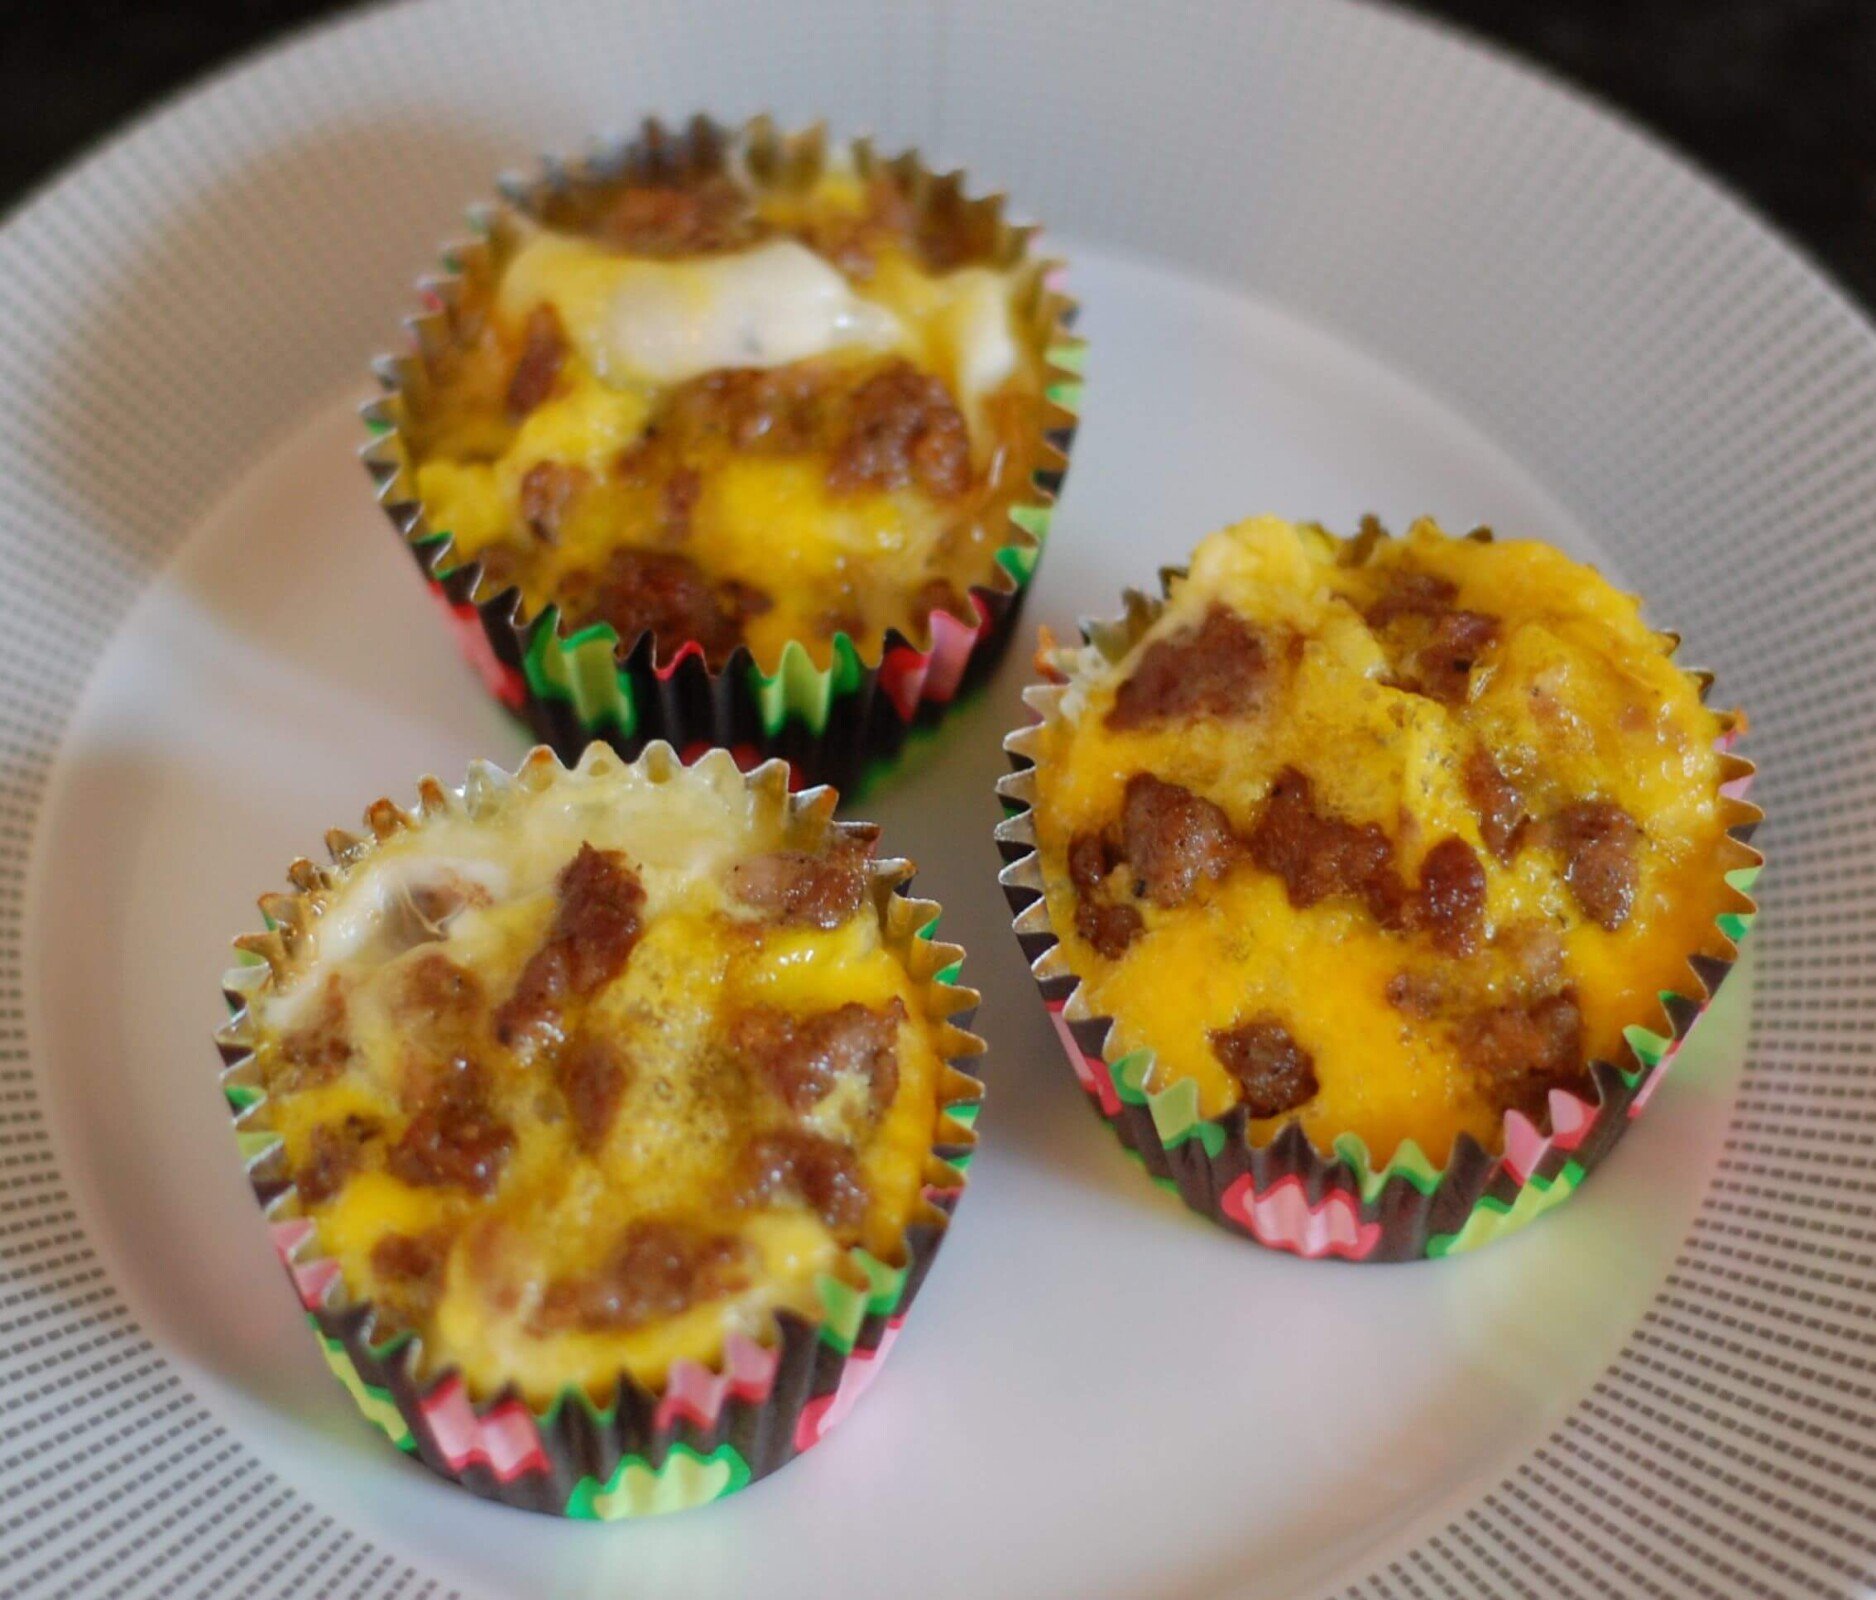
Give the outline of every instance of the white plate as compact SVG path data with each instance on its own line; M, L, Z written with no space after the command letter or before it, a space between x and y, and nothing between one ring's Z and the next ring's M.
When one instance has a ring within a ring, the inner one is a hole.
M1598 113L1477 51L1386 13L1334 4L1031 5L537 6L431 2L332 27L216 82L84 165L0 231L0 1091L0 1592L12 1594L1101 1595L1847 1594L1876 1568L1876 1402L1868 1380L1876 1289L1876 1115L1863 932L1875 883L1871 504L1876 502L1876 342L1836 295L1722 197ZM1006 927L989 828L1025 652L867 805L945 904L992 1046L983 1151L953 1237L882 1382L827 1446L731 1502L649 1524L572 1526L477 1503L383 1448L325 1372L254 1216L214 1087L211 1032L225 943L288 861L375 796L524 745L460 666L352 460L363 357L387 342L416 271L495 169L660 109L864 125L1008 187L1070 254L1094 352L1075 466L1028 620L1065 627L1223 521L1264 507L1345 525L1369 508L1553 538L1637 585L1753 715L1773 859L1756 947L1644 1120L1579 1201L1476 1257L1397 1269L1300 1262L1235 1242L1151 1188L1079 1102Z

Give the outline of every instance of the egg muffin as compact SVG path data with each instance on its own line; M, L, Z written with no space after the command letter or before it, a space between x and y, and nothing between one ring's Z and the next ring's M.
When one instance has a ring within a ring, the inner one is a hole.
M382 800L367 813L370 838L334 837L332 869L295 866L296 894L263 901L274 930L239 942L262 961L240 985L229 1082L259 1189L335 1366L388 1430L449 1476L535 1509L613 1516L737 1488L812 1442L835 1396L871 1373L959 1194L979 1087L950 1064L979 1047L959 1022L975 998L950 984L958 953L924 939L936 909L898 895L910 866L876 859L873 828L830 822L831 794L791 804L779 763L746 780L723 753L686 769L661 745L630 767L598 746L572 771L538 750L511 781L485 768L460 796L426 780L414 816ZM473 1443L492 1428L522 1435L528 1467L501 1481Z
M1046 662L1061 686L1042 692L1043 723L1011 744L1031 770L1010 791L1032 808L1005 837L1034 847L1006 877L1034 935L1047 927L1039 973L1073 980L1066 1019L1085 1023L1113 1100L1124 1086L1168 1128L1205 1128L1230 1162L1281 1145L1294 1164L1339 1162L1354 1183L1348 1248L1419 1254L1468 1226L1435 1180L1451 1169L1509 1208L1544 1138L1546 1193L1574 1180L1624 1117L1597 1113L1631 1097L1716 983L1753 908L1743 891L1758 861L1742 840L1755 815L1729 792L1747 769L1726 751L1738 719L1704 705L1706 680L1673 664L1674 638L1649 629L1635 599L1547 544L1447 536L1427 520L1393 540L1371 518L1357 538L1259 517L1205 539L1157 604L1134 597L1127 618ZM1418 1239L1361 1233L1362 1187L1406 1177L1443 1211ZM1248 1170L1232 1207L1241 1225L1260 1182Z
M784 138L762 121L731 135L701 120L676 137L654 126L636 144L513 193L513 204L483 215L483 240L460 255L415 358L386 370L394 393L371 414L387 435L370 454L397 522L456 607L490 603L491 650L518 677L506 698L570 703L574 726L535 710L536 726L560 747L584 737L746 740L770 750L788 718L813 723L827 695L893 710L900 727L954 697L1032 569L1065 460L1074 355L1062 332L1070 305L1044 282L1051 268L993 198L968 198L956 176L933 177L911 156L884 161L864 143L830 146L818 131ZM753 719L687 709L681 722L633 663L642 643L645 668L732 676L756 703ZM782 750L812 777L839 777L810 750ZM609 650L625 687L597 687ZM893 656L883 697L866 692ZM534 636L543 620L559 651Z

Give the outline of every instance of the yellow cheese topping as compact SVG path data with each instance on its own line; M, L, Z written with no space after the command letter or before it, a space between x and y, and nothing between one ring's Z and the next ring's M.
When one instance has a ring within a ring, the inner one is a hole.
M1191 1079L1206 1117L1245 1101L1259 1143L1293 1115L1320 1150L1353 1132L1380 1164L1407 1138L1439 1162L1462 1131L1496 1150L1509 1105L1540 1113L1550 1087L1587 1088L1586 1060L1615 1057L1627 1025L1659 1026L1658 992L1688 989L1687 956L1712 945L1715 914L1733 906L1722 877L1721 722L1629 598L1588 568L1539 543L1454 540L1422 521L1402 540L1341 541L1318 529L1259 517L1205 539L1151 630L1113 664L1091 646L1072 654L1063 706L1042 730L1035 818L1049 909L1092 1010L1115 1018L1119 1047L1154 1051L1153 1087ZM1168 879L1163 860L1183 847L1200 868ZM1141 785L1145 772L1194 796Z
M889 628L919 639L934 607L969 618L968 588L993 580L995 552L1012 537L1007 512L1027 491L1042 450L1043 354L1034 316L1040 264L990 259L981 240L930 238L895 178L836 161L801 187L766 187L730 170L693 181L693 191L629 190L549 226L523 224L502 242L496 275L465 324L476 329L420 400L410 396L406 428L431 529L453 537L453 565L480 558L493 585L518 584L531 611L554 603L572 626L608 621L628 640L650 626L667 652L694 638L715 664L740 642L770 671L791 639L824 663L839 632L873 656Z
M616 764L568 773L490 816L443 814L383 840L342 877L290 972L256 1002L266 1107L321 1253L338 1261L346 1288L422 1338L427 1366L457 1363L479 1397L513 1380L536 1407L575 1385L603 1403L622 1371L655 1384L678 1359L714 1362L733 1330L764 1339L778 1309L818 1313L817 1277L852 1274L852 1246L896 1262L925 1181L939 1112L944 1021L885 930L865 877L865 846L782 816L733 774L664 786Z

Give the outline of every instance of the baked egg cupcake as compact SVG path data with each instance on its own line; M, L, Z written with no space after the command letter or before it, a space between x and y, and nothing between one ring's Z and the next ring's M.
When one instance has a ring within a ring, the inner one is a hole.
M849 787L977 679L1005 641L1041 547L1072 428L1079 349L1065 334L1072 307L998 197L969 197L958 174L931 175L912 154L884 160L865 141L833 146L818 129L784 137L763 119L732 133L700 118L679 135L652 124L636 142L508 189L508 204L474 214L478 238L448 257L449 274L429 284L412 354L379 366L388 393L366 413L377 437L365 452L385 507L439 591L490 686L569 760L595 735L629 754L653 738L787 757L805 778Z
M1543 543L1448 537L1427 520L1394 541L1370 518L1356 539L1260 517L1207 538L1157 601L1130 594L1123 619L1091 628L1082 647L1043 651L1038 725L1011 736L1005 881L1024 942L1082 1081L1128 1144L1195 1207L1270 1245L1366 1260L1449 1254L1495 1237L1565 1198L1626 1124L1738 953L1759 858L1744 842L1759 814L1736 796L1751 768L1728 751L1741 720L1703 704L1708 680L1673 664L1674 638L1645 626L1637 600Z
M790 798L780 762L744 777L722 751L686 768L661 744L630 765L597 744L574 769L537 749L513 778L482 766L459 792L425 779L414 813L383 799L367 811L367 836L329 835L333 866L294 865L294 893L263 898L270 931L236 941L250 962L230 973L224 1083L256 1193L328 1361L370 1419L428 1466L477 1493L538 1511L601 1519L690 1506L738 1489L814 1443L872 1377L921 1282L962 1188L981 1087L953 1065L982 1048L965 1029L977 997L954 984L961 951L931 941L938 908L904 895L911 865L877 858L872 827L831 822L831 791Z

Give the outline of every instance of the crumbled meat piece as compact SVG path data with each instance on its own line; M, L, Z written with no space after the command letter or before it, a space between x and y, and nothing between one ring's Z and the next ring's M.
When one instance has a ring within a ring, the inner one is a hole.
M702 477L693 467L679 467L665 480L661 498L661 512L663 531L668 538L679 541L689 537L692 514L702 494Z
M742 1290L752 1281L753 1264L749 1247L733 1236L670 1220L640 1219L631 1223L605 1263L593 1274L557 1280L547 1286L532 1321L536 1332L621 1331L641 1327Z
M1404 897L1395 868L1392 842L1376 823L1357 825L1316 812L1311 780L1295 768L1285 768L1278 776L1247 842L1255 865L1282 878L1290 903L1301 910L1335 894L1364 897L1383 926L1398 926Z
M281 1087L298 1088L331 1081L343 1071L354 1054L349 1032L348 1007L345 992L338 974L329 974L305 1021L278 1038L276 1050L282 1069L277 1076Z
M1483 917L1487 886L1485 871L1474 851L1460 837L1450 835L1435 844L1421 863L1418 889L1408 918L1410 925L1428 933L1437 949L1448 955L1465 956L1477 949Z
M511 420L522 421L548 398L557 382L566 352L566 342L559 318L552 306L543 304L535 307L529 314L524 325L522 350L507 390L506 407Z
M1118 959L1144 930L1144 920L1140 911L1133 905L1108 903L1083 899L1076 905L1075 918L1077 933L1101 955L1110 960Z
M1443 1014L1452 1004L1452 986L1444 976L1436 972L1404 970L1390 977L1385 989L1385 997L1392 1007L1417 1018L1424 1019Z
M739 902L766 912L781 923L830 929L843 925L860 910L865 897L866 867L875 849L872 837L837 834L823 851L777 850L734 865L730 874L730 892Z
M667 654L688 641L698 644L711 664L719 664L743 642L744 621L770 608L770 598L753 586L714 583L692 558L674 551L625 546L612 552L598 577L573 584L574 608L612 626L628 649L646 632L656 637Z
M1453 956L1472 953L1480 935L1487 886L1484 870L1472 848L1455 835L1437 842L1422 862L1418 884L1410 889L1396 868L1393 843L1376 823L1357 825L1316 811L1311 780L1292 767L1281 771L1247 841L1255 865L1282 878L1290 903L1301 910L1335 895L1362 899L1379 926L1393 932L1425 931L1440 950Z
M543 1024L556 1026L561 1005L568 999L589 996L621 973L641 933L640 913L645 897L640 879L621 853L583 843L575 857L560 872L556 886L559 903L547 939L526 964L511 995L494 1014L495 1037L510 1046Z
M303 1208L321 1205L337 1194L351 1173L358 1169L370 1144L379 1136L380 1128L375 1119L351 1113L340 1124L316 1126L310 1134L308 1157L293 1170L293 1182Z
M623 188L596 221L596 233L608 243L632 254L666 259L738 249L756 242L765 231L746 191L726 175L714 174L679 186L634 185Z
M1433 620L1428 638L1403 659L1398 675L1398 685L1448 705L1464 704L1468 694L1472 666L1498 637L1499 620L1484 613L1456 610L1445 612Z
M1450 610L1452 601L1458 597L1458 587L1450 581L1433 574L1396 568L1388 573L1386 591L1364 614L1369 626L1377 631L1404 617L1436 617Z
M790 457L809 452L822 442L829 425L828 400L831 372L819 363L803 362L776 368L725 368L701 375L674 389L665 406L664 425L673 439L687 442L719 437L740 453Z
M1528 823L1522 795L1498 765L1489 751L1481 747L1472 752L1465 765L1463 775L1467 797L1479 819L1481 837L1488 848L1501 863L1510 863L1522 842Z
M1429 573L1397 569L1387 573L1387 589L1365 613L1366 622L1378 633L1385 632L1396 686L1450 705L1464 703L1469 690L1471 668L1498 637L1500 623L1494 616L1453 607L1459 589L1452 582Z
M597 1035L579 1034L556 1053L551 1068L566 1103L578 1146L589 1153L597 1151L605 1142L631 1080L629 1065L618 1045Z
M1630 915L1638 881L1641 829L1633 817L1620 806L1604 800L1574 803L1551 820L1551 835L1565 859L1565 879L1583 913L1608 931L1619 929Z
M1067 864L1071 883L1084 895L1093 894L1102 888L1108 876L1119 863L1120 856L1114 839L1107 833L1088 832L1077 835L1071 840L1067 854Z
M762 1134L751 1140L743 1152L740 1196L744 1204L759 1205L792 1198L807 1206L837 1233L853 1233L864 1220L868 1199L854 1152L847 1145L802 1129L783 1129Z
M1240 1086L1240 1099L1253 1119L1271 1118L1297 1109L1314 1097L1319 1087L1312 1058L1276 1016L1261 1014L1225 1030L1211 1030L1209 1037L1214 1054Z
M387 1171L403 1182L420 1187L457 1187L485 1196L493 1192L515 1141L513 1131L488 1104L483 1071L472 1059L458 1057L447 1072L431 1078L429 1092L387 1157Z
M390 1287L398 1309L407 1316L419 1317L433 1309L441 1294L451 1243L449 1231L441 1229L417 1235L390 1233L380 1238L371 1250L370 1261L374 1274Z
M896 996L885 1008L876 1010L851 1002L829 1011L799 1018L769 1007L755 1007L735 1017L729 1037L731 1053L757 1067L793 1113L807 1113L845 1078L866 1082L875 1107L889 1102L897 1088L897 1033L908 1012Z
M969 488L972 477L969 434L963 418L942 382L899 358L866 381L852 397L845 433L837 445L826 477L835 493L899 489L914 484L936 499L956 498Z
M1263 638L1235 612L1214 603L1197 626L1151 643L1142 653L1131 675L1119 685L1105 720L1108 727L1122 732L1180 717L1235 717L1255 711L1262 701L1269 666Z
M1504 983L1528 1005L1564 991L1564 946L1556 929L1542 920L1526 920L1498 928L1490 942L1490 949L1509 966ZM1463 1016L1468 1004L1468 994L1477 992L1462 969L1445 966L1423 970L1410 968L1395 974L1386 985L1386 998L1393 1007L1420 1019Z
M422 1033L457 1029L478 1019L486 1007L486 991L476 974L452 960L440 950L425 950L400 966L392 996L393 1013L403 1030Z
M522 519L534 536L544 544L557 544L563 520L574 501L591 483L590 474L582 467L552 460L542 460L530 467L523 477L519 489L519 508Z
M583 843L574 858L561 871L555 884L559 901L552 937L568 947L568 982L574 994L588 995L620 973L641 932L640 913L646 895L638 876L622 853Z
M1457 1039L1461 1060L1484 1080L1485 1086L1499 1104L1537 1117L1544 1111L1550 1089L1580 1084L1585 1070L1581 1012L1573 994L1567 991L1526 1005L1506 1004L1479 1012L1459 1022Z
M1143 772L1130 777L1124 795L1121 826L1124 855L1147 897L1164 909L1178 906L1190 899L1200 879L1221 880L1237 860L1242 850L1225 812L1216 805L1182 787Z

